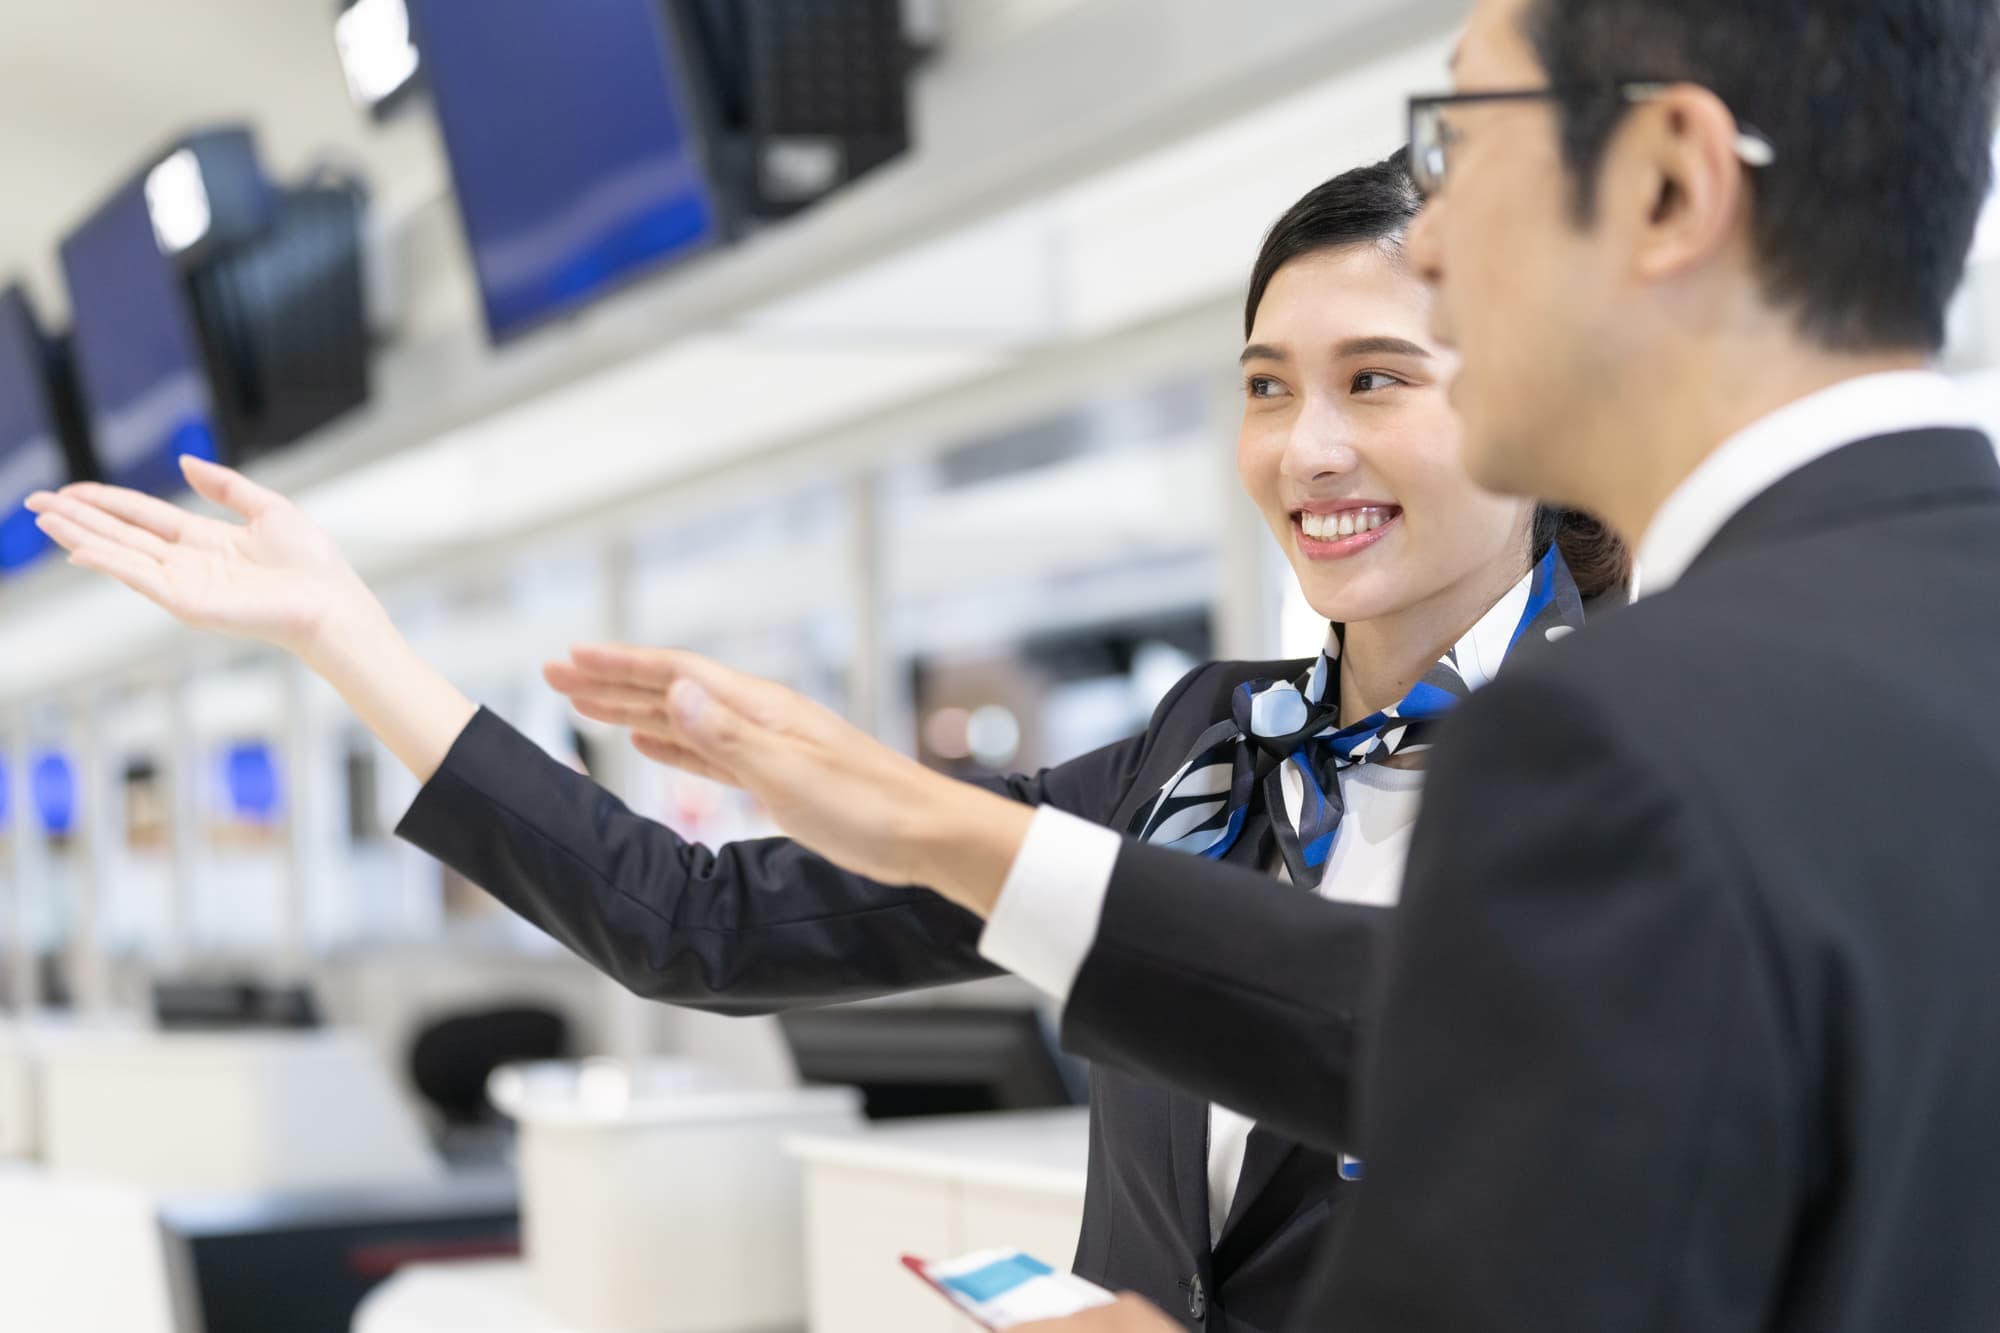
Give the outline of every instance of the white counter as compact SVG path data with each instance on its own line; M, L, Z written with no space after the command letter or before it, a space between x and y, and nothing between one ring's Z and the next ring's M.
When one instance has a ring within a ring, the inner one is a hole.
M407 1266L370 1293L356 1311L351 1333L565 1333L572 1327L546 1310L534 1296L527 1268L520 1260L485 1260Z
M964 1319L900 1266L902 1254L944 1259L985 1247L1017 1247L1061 1269L1073 1260L1082 1209L1087 1165L1087 1111L1079 1109L885 1122L854 1136L793 1136L785 1145L806 1167L808 1309L812 1333L963 1333Z
M443 1168L372 1047L356 1032L325 1030L202 1033L104 1033L50 1047L40 1058L39 1148L52 1176L168 1191L242 1191L356 1187L426 1182L439 1178Z

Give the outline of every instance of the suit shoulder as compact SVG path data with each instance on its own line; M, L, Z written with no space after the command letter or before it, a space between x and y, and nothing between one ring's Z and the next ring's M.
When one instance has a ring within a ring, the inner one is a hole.
M1733 706L1750 703L1768 686L1766 664L1791 660L1785 645L1786 615L1778 597L1749 588L1693 590L1678 588L1603 615L1577 633L1504 669L1475 703L1506 712L1509 704L1561 714L1568 730L1594 729L1606 742L1633 741L1657 759L1685 744L1702 744L1705 729L1739 715Z

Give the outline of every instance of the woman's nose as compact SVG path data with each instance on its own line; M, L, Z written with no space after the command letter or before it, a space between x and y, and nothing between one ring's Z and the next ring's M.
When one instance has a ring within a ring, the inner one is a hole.
M1348 424L1339 412L1323 407L1308 406L1298 416L1287 442L1284 461L1285 470L1296 480L1309 481L1328 475L1341 475L1355 470L1360 458L1352 443Z

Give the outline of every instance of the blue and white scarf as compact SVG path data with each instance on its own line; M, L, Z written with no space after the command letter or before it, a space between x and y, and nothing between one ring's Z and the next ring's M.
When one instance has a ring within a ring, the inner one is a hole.
M1301 681L1246 681L1232 692L1232 716L1207 730L1155 801L1140 810L1129 831L1141 840L1220 860L1241 836L1259 786L1276 843L1294 883L1314 889L1322 877L1344 813L1337 774L1347 767L1427 750L1435 723L1491 676L1523 637L1555 640L1584 624L1581 598L1566 565L1553 547L1397 704L1345 728L1339 727L1338 666L1345 627L1332 624L1323 650Z

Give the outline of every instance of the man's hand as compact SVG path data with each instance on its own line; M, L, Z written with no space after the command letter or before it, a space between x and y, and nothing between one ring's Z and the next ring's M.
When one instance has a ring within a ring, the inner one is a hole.
M544 677L585 716L632 729L635 748L651 759L745 790L758 798L788 835L845 868L886 883L923 885L982 915L989 914L1033 816L1026 807L945 777L884 745L824 707L778 684L731 670L695 653L620 645L574 647L570 661L548 663Z
M1017 1326L1016 1333L1183 1333L1183 1326L1140 1297L1128 1292L1120 1295L1115 1303L1063 1318Z

